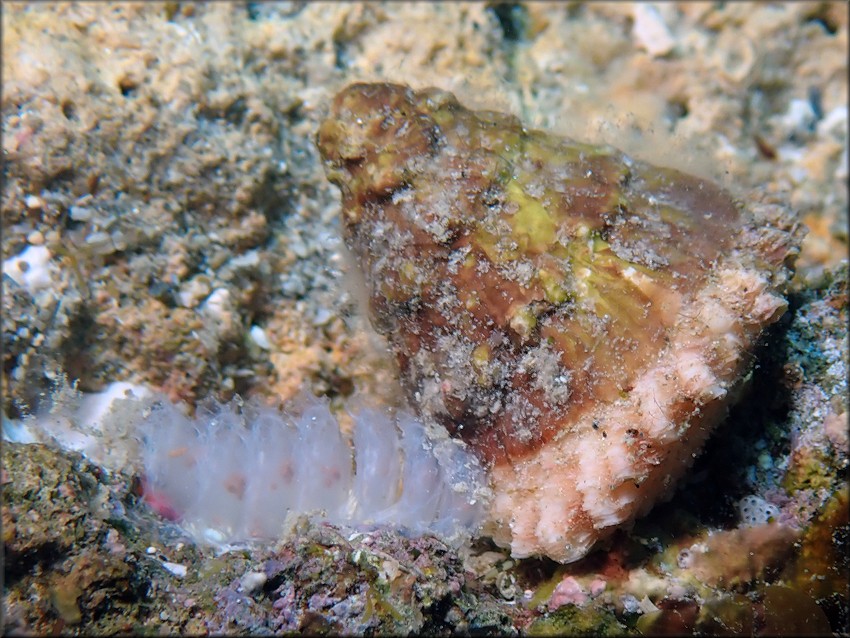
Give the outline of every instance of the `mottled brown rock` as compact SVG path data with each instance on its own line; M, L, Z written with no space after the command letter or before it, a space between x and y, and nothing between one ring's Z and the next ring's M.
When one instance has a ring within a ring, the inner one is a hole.
M764 326L776 320L787 306L780 295L800 241L793 216L777 202L755 202L747 209L719 187L703 179L636 160L611 147L589 145L526 129L514 116L465 109L451 94L433 88L420 91L392 84L355 84L340 92L317 136L329 179L342 190L345 239L366 275L375 325L388 339L399 363L408 398L421 415L443 424L490 464L495 494L492 531L498 542L510 543L516 556L543 553L560 560L575 560L617 526L649 508L689 463L715 423L723 417L731 388L751 363L748 352Z

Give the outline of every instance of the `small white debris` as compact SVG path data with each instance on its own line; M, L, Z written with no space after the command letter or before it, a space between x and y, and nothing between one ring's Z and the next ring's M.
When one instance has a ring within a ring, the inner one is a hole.
M267 582L268 578L265 573L259 572L247 572L240 580L240 588L244 593L251 594L259 590Z
M378 572L379 578L387 582L392 582L401 574L401 566L399 562L393 559L390 559L382 561L381 566Z
M650 613L659 611L659 608L645 595L643 599L639 603L640 608L643 613Z
M180 305L186 308L194 308L210 295L211 289L208 279L204 276L197 276L182 285L178 294Z
M306 258L310 253L307 244L299 237L297 237L289 242L289 248L294 252L296 256L302 259Z
M632 32L639 46L645 50L653 57L663 56L670 52L675 46L675 41L657 6L650 3L634 3L632 13L634 21Z
M621 602L625 612L628 613L644 613L640 602L633 594L626 594L621 597Z
M150 546L146 548L146 553L150 555L156 554L157 553L157 549L153 546Z
M147 387L125 382L113 382L106 386L102 392L93 393L77 392L65 385L51 398L51 406L41 408L34 413L25 417L27 431L33 435L37 442L50 444L68 450L80 452L90 460L108 471L115 471L126 467L136 456L137 438L134 434L136 419L140 419L146 404L142 401L152 393ZM17 432L12 428L8 433L4 423L4 436L25 436L27 432ZM31 338L34 345L43 340L41 333Z
M780 121L789 134L802 134L814 129L817 123L818 119L810 101L802 99L792 99L789 104L786 113L782 116Z
M106 427L106 417L111 413L115 401L125 399L143 399L151 394L150 390L145 386L124 382L112 382L101 392L84 394L80 402L76 417L77 424L85 430L99 431Z
M29 427L26 421L15 419L9 419L3 413L0 417L2 420L2 436L4 441L27 444L39 442L37 438Z
M271 350L271 345L265 332L261 327L255 325L250 328L250 337L258 347L266 351Z
M93 214L92 209L87 207L81 206L71 206L69 209L69 215L73 221L82 222L88 221L92 218Z
M88 245L97 248L102 248L111 244L111 236L107 233L103 231L96 231L86 236L85 240Z
M203 303L200 310L220 322L227 321L232 321L232 316L233 306L230 293L226 288L215 288Z
M325 308L319 308L316 313L313 319L313 324L318 327L324 326L331 321L335 315L329 310Z
M207 527L203 530L201 534L202 538L212 545L222 545L225 540L225 535L220 531L214 528Z
M241 255L239 255L233 258L229 261L230 266L236 269L257 266L260 262L260 255L257 250L253 250Z
M24 200L25 205L27 209L33 210L37 210L43 208L43 201L38 197L34 195L27 195Z
M506 600L515 600L517 593L516 580L515 576L506 572L500 572L496 580L496 586L501 596Z
M187 574L187 567L184 565L174 563L167 561L163 561L162 564L165 569L174 575L179 578L184 578Z
M817 126L818 131L818 135L825 136L830 134L841 135L846 135L848 126L848 116L847 109L842 106L838 106L824 116Z
M29 246L18 255L3 261L2 272L10 276L16 283L25 288L31 293L35 293L52 285L52 269L50 262L52 255L45 246Z

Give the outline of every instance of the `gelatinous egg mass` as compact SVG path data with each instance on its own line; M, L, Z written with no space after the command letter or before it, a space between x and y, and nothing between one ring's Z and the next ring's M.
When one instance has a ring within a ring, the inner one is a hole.
M800 240L793 214L765 196L745 207L712 182L635 159L611 147L585 144L526 128L513 116L464 108L449 92L387 84L354 84L341 91L316 137L329 178L342 192L344 237L365 275L375 327L386 336L397 359L409 401L423 418L434 420L465 441L488 466L494 495L488 533L518 556L541 554L563 561L576 560L617 527L645 512L671 488L726 410L731 389L749 368L752 348L763 327L775 321L787 307L781 294Z

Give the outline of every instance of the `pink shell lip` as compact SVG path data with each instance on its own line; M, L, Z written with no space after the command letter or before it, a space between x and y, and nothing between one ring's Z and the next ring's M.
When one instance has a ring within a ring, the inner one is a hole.
M498 543L510 546L515 557L543 554L562 562L576 561L620 526L647 513L654 503L670 494L676 480L687 470L714 426L725 416L730 392L749 363L739 345L754 339L764 321L770 320L786 302L768 288L767 281L748 271L727 270L692 306L694 318L681 321L676 337L657 364L644 373L627 399L599 407L592 415L573 424L572 431L540 448L539 452L517 463L497 465L491 469L491 483L496 496L491 511L492 520L486 529ZM751 296L750 305L762 311L736 320L730 330L719 334L710 314L718 303L727 310L741 303L740 295Z

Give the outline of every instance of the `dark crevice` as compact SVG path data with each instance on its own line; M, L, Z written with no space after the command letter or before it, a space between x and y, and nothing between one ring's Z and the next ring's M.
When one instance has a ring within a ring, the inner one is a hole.
M24 552L18 552L6 549L4 572L6 578L5 587L11 587L25 576L36 572L37 568L48 568L62 559L65 554L56 542L49 541Z
M830 14L829 9L830 3L825 3L820 4L811 15L808 16L806 22L816 24L822 27L827 34L832 35L837 33L839 26Z
M69 166L64 166L48 177L45 181L43 188L45 190L58 190L74 179L76 173L73 167Z
M495 18L502 34L507 64L507 70L504 79L508 85L516 86L516 79L517 57L520 53L520 45L528 40L528 11L524 4L519 2L493 2L488 4L487 9ZM526 106L520 91L520 118L527 118Z
M118 86L122 96L125 97L132 97L137 88L137 84L132 81L128 79L123 79L119 82Z
M293 211L291 202L297 198L293 188L292 192L288 192L287 184L279 179L279 175L273 169L264 172L251 200L251 205L261 211L270 222L277 221L290 215Z
M165 305L168 309L173 309L178 307L178 298L179 288L172 282L156 279L149 284L148 289L148 294Z
M808 90L808 100L815 118L815 119L810 126L810 130L814 131L816 127L816 123L822 120L824 117L822 98L822 93L819 87L815 86L810 86Z
M61 104L61 110L64 117L68 120L77 120L76 111L76 107L72 102L68 100L64 100Z
M257 2L247 2L245 7L248 18L251 21L255 21L259 19L261 15L261 8Z
M687 99L683 98L675 98L670 100L669 100L666 106L666 114L669 120L673 122L686 117L689 115L689 108Z
M216 107L209 105L205 105L201 106L198 112L198 118L211 121L218 120L222 120L239 127L243 122L248 112L248 107L245 98L240 96L234 99L231 103L224 107Z
M336 69L341 70L345 70L348 65L348 59L347 48L345 44L339 40L335 39L333 40L334 54L334 64Z
M96 322L94 316L88 307L83 307L80 312L71 318L68 328L69 336L62 344L62 368L67 374L69 378L79 380L81 389L85 390L88 382L96 372L92 359L91 350L96 334Z
M245 10L249 21L254 21L267 20L281 18L291 18L296 16L301 13L308 3L304 1L271 2L267 0L261 1L249 1L245 3Z
M527 19L527 10L522 3L510 2L494 4L487 8L493 13L497 19L505 40L511 43L515 43L524 40L526 35Z
M757 442L764 437L771 423L788 423L792 401L791 393L784 383L784 353L779 346L792 318L790 311L776 324L767 329L755 353L757 363L754 367L751 381L740 402L731 408L729 415L717 428L669 504L660 506L659 512L681 509L691 513L710 525L725 527L733 524L738 515L734 504L748 491L745 470L756 463L759 452ZM781 445L783 454L790 452L790 438L785 437Z

